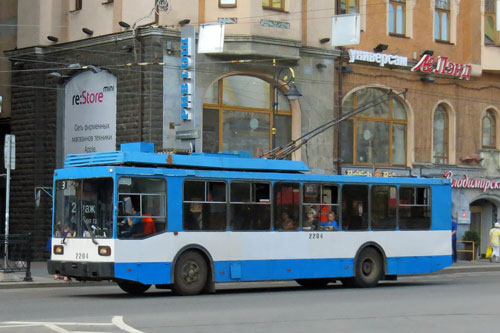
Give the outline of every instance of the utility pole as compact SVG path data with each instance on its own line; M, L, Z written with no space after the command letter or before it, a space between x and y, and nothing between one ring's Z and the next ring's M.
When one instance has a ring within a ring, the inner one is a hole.
M338 61L336 69L337 79L337 98L334 98L334 119L339 119L342 115L343 84L343 72L342 70L344 58L344 47L339 47L341 53ZM336 170L338 175L342 174L341 144L341 121L335 125L335 136L334 134L335 142L335 152L334 156L336 156Z

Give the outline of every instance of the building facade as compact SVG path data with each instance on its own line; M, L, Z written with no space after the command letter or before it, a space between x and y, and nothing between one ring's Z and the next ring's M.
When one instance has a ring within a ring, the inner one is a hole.
M500 54L498 33L495 29L496 15L495 1L432 0L291 0L269 1L206 0L134 1L128 0L42 1L20 0L16 3L17 22L16 46L5 53L10 59L11 116L9 125L17 140L17 168L12 174L11 229L18 232L34 232L40 254L50 233L50 197L42 197L39 208L34 205L33 188L50 187L53 169L63 166L64 154L118 149L121 142L150 141L165 150L186 149L209 152L247 150L257 157L337 117L355 112L348 120L312 139L290 158L305 160L315 172L391 176L416 176L454 179L453 210L460 218L460 234L469 229L478 230L484 237L497 217L500 189L493 182L499 173L499 87L497 83ZM333 14L359 14L361 33L360 44L339 47L331 46ZM202 25L224 23L224 47L216 52L198 53L198 34ZM294 83L302 95L298 100L287 96Z

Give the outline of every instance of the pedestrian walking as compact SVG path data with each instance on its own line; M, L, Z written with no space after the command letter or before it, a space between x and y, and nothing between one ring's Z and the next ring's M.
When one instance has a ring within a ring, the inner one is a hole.
M497 263L500 255L500 223L496 222L494 225L494 227L490 230L489 235L489 239L488 244L492 249L492 255L490 258L490 262L495 261Z

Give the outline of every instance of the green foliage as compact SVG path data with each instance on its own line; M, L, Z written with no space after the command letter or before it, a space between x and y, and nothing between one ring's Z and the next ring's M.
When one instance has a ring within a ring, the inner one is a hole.
M465 233L462 239L464 241L472 241L476 244L479 244L480 240L480 236L478 232L473 230L472 230L465 232Z

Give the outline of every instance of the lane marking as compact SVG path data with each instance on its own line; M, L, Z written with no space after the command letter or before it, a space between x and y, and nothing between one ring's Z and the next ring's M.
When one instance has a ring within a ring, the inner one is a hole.
M119 328L127 332L134 333L143 333L143 331L138 330L126 324L123 320L123 316L114 316L112 320L112 323Z
M66 329L60 326L89 326L110 327L110 329L114 329L111 327L116 327L123 331L131 333L143 333L145 332L136 329L125 323L122 316L113 316L111 322L112 323L93 323L71 322L42 322L38 321L34 322L22 321L12 321L4 322L0 323L0 329L17 328L26 327L30 327L43 326L55 332L60 333L91 333L96 331L71 331Z
M59 326L51 323L48 323L43 325L44 326L47 328L51 329L56 332L61 333L66 333L71 332Z

